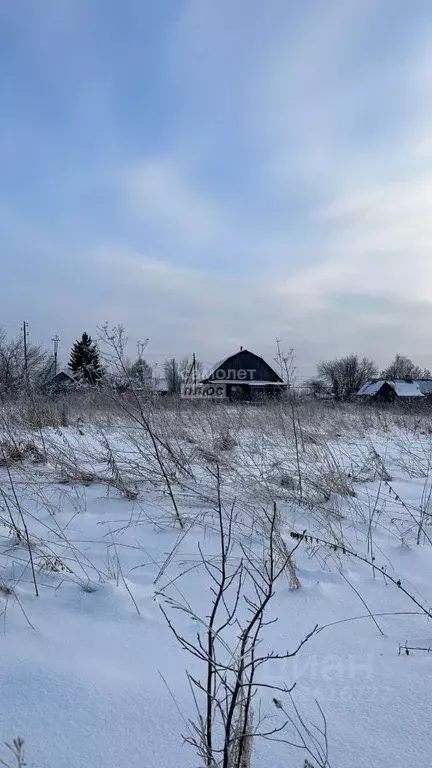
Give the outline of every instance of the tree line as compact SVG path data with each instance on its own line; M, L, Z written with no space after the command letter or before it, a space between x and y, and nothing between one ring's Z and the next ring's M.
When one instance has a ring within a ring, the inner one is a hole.
M431 379L431 371L426 368L421 368L413 363L411 359L398 353L390 365L380 371L374 361L365 357L361 358L355 354L331 360L321 360L317 366L317 375L307 381L305 385L315 397L330 396L339 401L350 401L368 380L380 378L389 380L402 379Z
M68 367L74 377L93 386L103 378L108 376L112 382L120 386L126 386L131 382L136 386L149 386L154 378L161 378L165 381L167 391L172 394L180 393L182 381L192 377L199 379L203 374L203 367L201 361L191 360L186 357L179 360L172 358L166 360L162 367L162 377L155 376L156 372L148 362L140 355L135 361L124 360L120 369L118 367L114 374L105 370L101 362L101 356L97 345L87 333L83 333L82 337L73 344Z
M161 366L153 367L140 355L134 360L123 360L123 374L113 371L101 352L98 344L85 332L72 344L67 369L77 380L93 386L104 379L113 384L127 386L130 382L139 387L149 386L152 380L164 379L168 393L179 393L183 380L200 381L204 374L203 364L194 358L168 359ZM330 396L339 401L348 401L354 398L358 391L368 380L376 378L393 379L419 379L432 378L431 370L415 365L411 359L401 354L397 354L391 364L381 371L373 360L354 355L318 362L316 376L305 383L306 389L315 396ZM24 392L27 386L36 391L53 378L57 367L54 355L39 345L24 341L23 334L10 339L0 327L0 401Z
M178 359L172 358L165 361L160 368L152 367L141 354L135 360L125 359L123 363L123 371L116 370L105 360L98 343L85 331L74 343L71 348L68 363L64 370L78 380L90 386L94 386L103 380L115 385L127 386L128 381L139 387L149 386L153 379L165 380L168 393L180 393L182 379L195 376L199 381L203 374L202 362L186 358ZM54 376L60 369L54 354L45 349L41 345L25 342L22 333L10 339L4 330L0 328L0 401L4 401L8 398L22 394L29 388L34 391L42 388L51 381Z

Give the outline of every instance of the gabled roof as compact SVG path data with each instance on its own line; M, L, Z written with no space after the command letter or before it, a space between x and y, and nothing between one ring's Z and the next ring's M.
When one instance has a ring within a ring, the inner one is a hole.
M214 365L211 368L201 380L201 381L205 382L211 380L215 378L216 371L218 370L228 363L233 359L242 354L250 355L260 361L265 366L271 370L274 375L277 379L279 383L283 384L283 379L277 373L262 357L257 355L249 350L245 349L241 349L225 358L219 361ZM249 382L245 379L244 383L246 384Z
M422 393L417 382L413 381L395 380L389 383L393 386L396 393L399 397L423 397Z
M405 380L401 379L389 380L382 379L375 381L370 381L363 385L357 394L360 396L373 396L377 394L384 384L388 384L394 391L398 397L424 397L421 386L421 380ZM432 392L432 382L430 382L431 386L430 392Z
M217 370L226 362L233 356L229 356L231 357L225 358L220 360L208 370L205 374L203 378L203 380L211 379L215 372Z
M73 374L65 370L59 370L49 381L49 383L54 383L66 380L72 383L77 384L79 383L76 377L73 376Z
M41 384L41 388L47 392L51 392L63 390L76 389L81 387L80 381L75 378L72 373L65 370L60 370L53 376L47 379Z
M371 396L376 394L385 382L385 380L379 380L372 382L370 381L365 383L358 392L357 395L360 396L367 395Z

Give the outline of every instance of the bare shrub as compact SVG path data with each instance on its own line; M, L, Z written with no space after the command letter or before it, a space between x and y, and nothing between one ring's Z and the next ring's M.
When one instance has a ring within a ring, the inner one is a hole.
M30 458L36 461L43 461L44 459L43 455L37 445L30 441L14 440L4 439L0 441L0 467L10 466L14 463L23 461Z
M294 491L296 487L296 482L293 476L290 474L286 472L282 472L279 481L281 486L290 490Z
M219 437L215 439L214 444L214 450L217 452L224 452L233 450L237 446L237 442L228 430L222 433Z
M165 600L168 605L185 613L202 627L195 642L189 640L176 628L164 607L161 608L169 627L181 646L201 662L205 671L204 682L187 672L197 710L196 720L191 723L191 731L185 738L195 749L206 766L217 768L250 768L253 740L259 737L280 740L286 724L264 727L263 715L253 718L253 703L262 688L268 687L259 678L259 671L274 660L282 660L295 656L315 632L315 627L292 651L266 652L262 649L262 633L269 621L268 612L277 582L294 552L289 552L287 557L282 557L275 544L277 521L276 506L271 514L264 514L267 537L263 541L264 551L261 556L254 550L241 545L242 558L233 557L235 548L235 528L239 520L233 505L228 512L223 509L220 493L220 478L216 472L219 500L216 512L219 530L220 555L218 561L208 561L200 549L202 565L212 582L213 599L208 618L196 615L189 603L179 602L165 594ZM309 748L319 766L328 766L326 744L320 752L313 741ZM292 688L274 685L269 687L283 694L291 694ZM304 741L296 741L295 746L308 750ZM233 645L232 625L237 626L236 640ZM298 710L294 709L292 721L297 718ZM287 743L295 743L287 738Z

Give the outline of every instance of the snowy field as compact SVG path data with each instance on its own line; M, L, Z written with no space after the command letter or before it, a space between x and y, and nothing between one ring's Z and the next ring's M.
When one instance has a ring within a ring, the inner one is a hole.
M256 657L276 656L258 666L250 730L267 734L252 739L252 768L287 768L328 765L338 768L429 768L432 703L432 624L429 613L432 602L432 414L314 405L251 408L168 406L137 408L130 404L116 410L61 414L61 418L32 429L13 410L3 411L0 446L1 572L1 743L23 737L26 764L38 768L202 768L206 763L190 742L197 737L197 708L205 716L206 698L193 683L206 685L208 628L221 568L221 530L231 541L223 562L232 579L219 605L228 622L216 639L220 677L232 682L243 658L237 640L262 595L271 560L275 576L256 642ZM223 741L219 710L214 704L214 747ZM18 764L8 746L0 748L0 757L12 766ZM229 692L218 684L214 696L227 704ZM297 683L291 694L280 691Z

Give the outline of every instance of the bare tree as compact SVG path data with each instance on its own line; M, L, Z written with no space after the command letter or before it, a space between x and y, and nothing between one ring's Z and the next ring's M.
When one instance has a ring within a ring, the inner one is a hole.
M349 401L354 397L365 382L377 376L377 366L373 361L367 358L360 359L357 355L351 355L341 358L332 360L322 361L317 365L317 371L319 376L337 401Z
M179 393L181 388L181 377L179 363L174 357L170 359L165 361L164 366L164 372L167 383L169 393L174 394Z
M43 375L46 370L48 358L47 352L40 346L28 343L25 351L23 338L18 336L9 340L3 329L0 329L0 398L3 402L7 397L18 395L29 386L34 387L43 379Z
M203 378L204 374L204 369L203 364L200 360L192 359L185 357L180 361L179 365L179 369L180 375L183 381L189 383L194 383L195 379L198 382Z
M411 359L398 353L392 363L387 368L382 371L381 375L383 378L392 380L397 379L427 379L431 378L431 373L429 369L422 369L414 364Z

